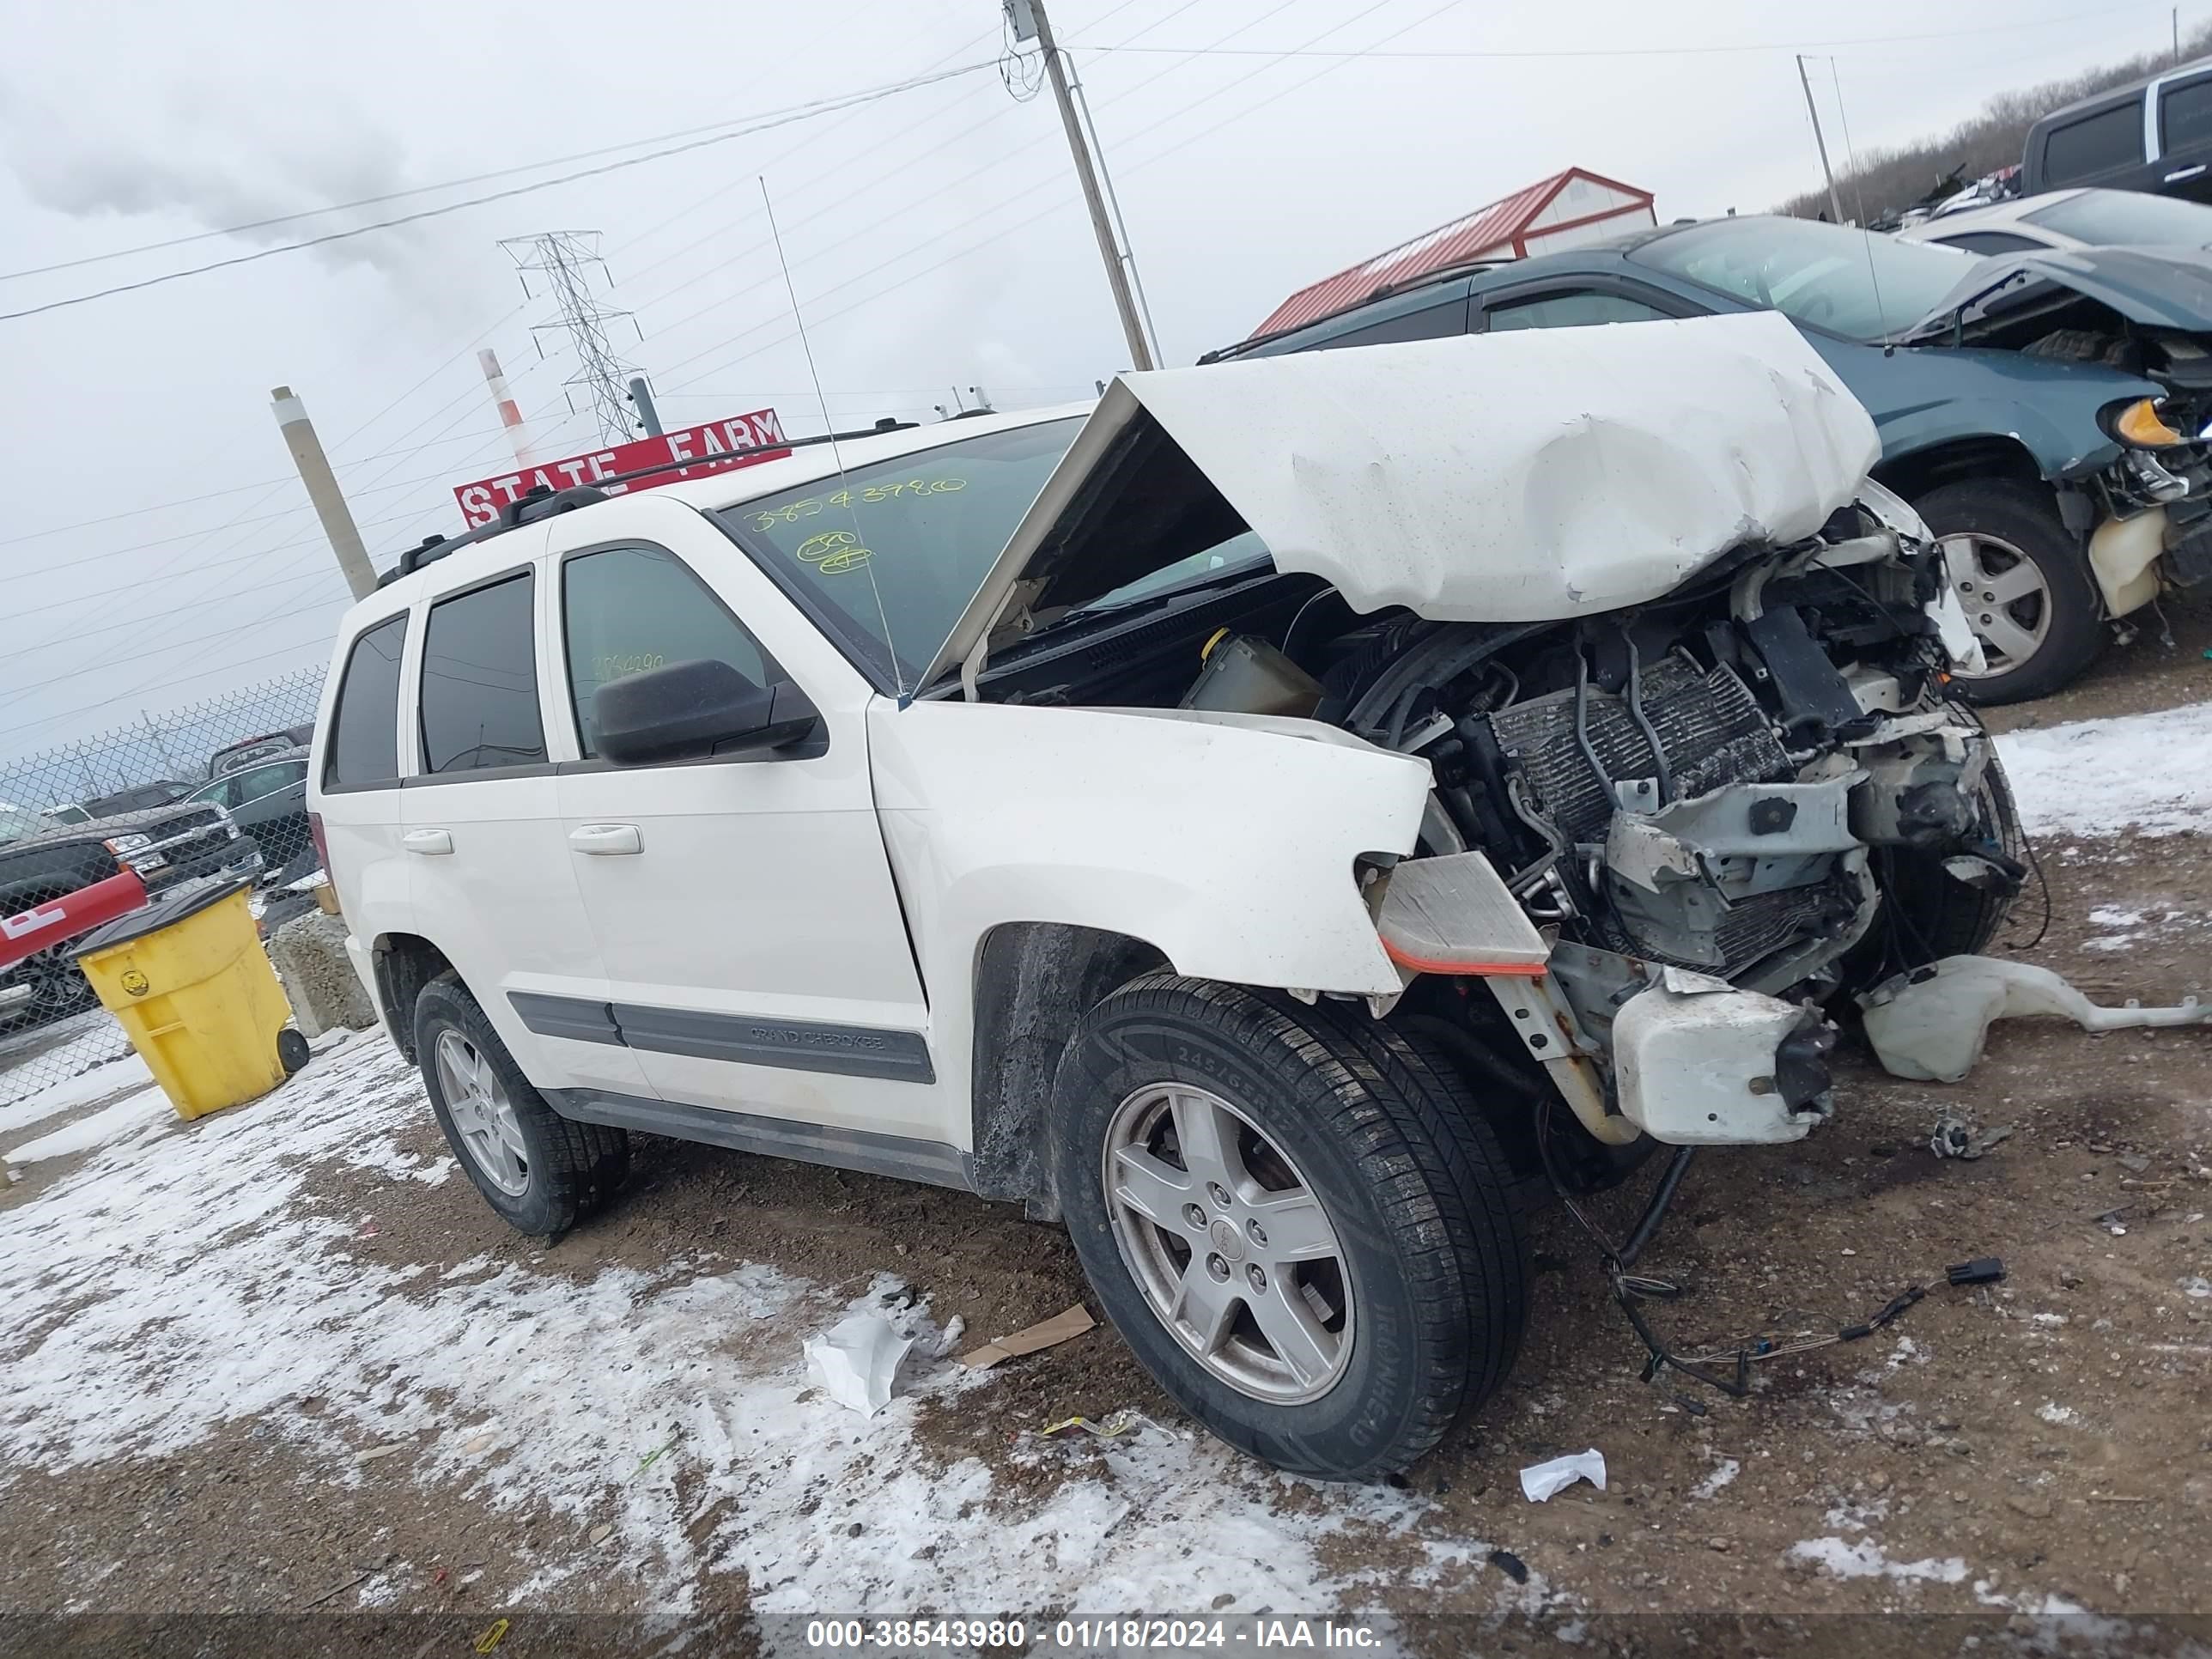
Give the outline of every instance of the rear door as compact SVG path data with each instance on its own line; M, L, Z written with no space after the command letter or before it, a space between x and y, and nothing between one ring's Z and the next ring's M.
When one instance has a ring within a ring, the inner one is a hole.
M324 714L316 805L323 824L330 877L337 887L350 930L363 946L372 946L380 933L410 923L408 860L401 851L402 815L401 707L404 665L413 635L411 617L404 611L370 623L347 646L329 708ZM226 777L220 786L228 794L233 781Z
M2212 203L2212 70L2162 80L2153 89L2156 100L2154 116L2157 155L2148 180L2139 187Z
M955 1173L968 1125L946 1105L929 1044L928 1014L875 811L864 715L875 689L720 531L688 507L638 502L636 537L595 542L586 514L552 520L562 735L577 752L559 780L568 857L604 954L618 1026L663 1100L756 1119L750 1133L793 1122L830 1129L844 1157L926 1179ZM606 682L672 662L725 660L759 686L789 679L805 692L823 717L821 738L791 751L617 768L597 755L592 696Z
M422 609L417 659L414 764L403 791L402 853L410 873L410 902L422 931L453 964L526 1074L540 1088L592 1086L637 1093L646 1086L635 1058L619 1044L608 1009L608 986L569 862L541 706L541 561L510 565L434 595ZM518 544L543 535L512 532Z
M2110 103L2074 114L2037 131L2040 154L2033 159L2033 192L2078 186L2103 186L2128 189L2159 189L2147 143L2146 102L2141 89Z

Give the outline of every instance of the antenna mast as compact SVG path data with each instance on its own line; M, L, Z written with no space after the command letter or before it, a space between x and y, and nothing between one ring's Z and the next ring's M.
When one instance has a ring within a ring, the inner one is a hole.
M601 303L590 289L589 269L599 266L611 290L612 279L599 252L600 232L560 231L501 240L501 246L515 261L526 297L537 299L528 278L532 271L540 275L540 292L550 292L559 311L557 320L533 325L534 337L553 329L567 332L580 367L567 382L570 412L576 413L579 396L586 403L607 444L626 442L635 436L633 406L628 397L628 384L640 371L617 355L610 342L610 325L626 320L642 339L630 313Z

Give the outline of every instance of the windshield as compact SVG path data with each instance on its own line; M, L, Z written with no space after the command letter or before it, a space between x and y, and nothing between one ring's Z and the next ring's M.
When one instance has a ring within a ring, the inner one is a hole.
M2131 191L2091 190L2021 216L2024 220L2093 246L2212 246L2212 208L2197 203Z
M890 683L904 689L943 644L1084 422L1072 418L980 435L887 461L855 466L839 476L720 510L712 515L762 561L770 574Z
M34 810L0 801L0 846L42 833L54 825L45 815Z
M1759 306L1780 310L1796 322L1856 340L1875 341L1903 332L1930 313L1971 270L1976 256L1932 245L1902 242L1890 236L1814 221L1762 216L1717 221L1666 234L1632 251L1630 258Z

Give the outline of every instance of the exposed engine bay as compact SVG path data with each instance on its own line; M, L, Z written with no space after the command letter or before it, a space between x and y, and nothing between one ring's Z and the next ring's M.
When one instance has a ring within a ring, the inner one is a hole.
M1651 604L1574 620L1506 623L1434 623L1401 610L1362 617L1312 576L1279 574L1241 538L1218 569L1148 598L1071 612L994 662L979 690L987 700L1187 708L1315 718L1428 762L1435 781L1416 856L1398 874L1474 855L1516 908L1540 969L1485 976L1503 1020L1409 974L1408 1007L1514 1032L1595 1138L1620 1145L1642 1132L1682 1144L1796 1139L1829 1111L1826 1005L1897 970L1983 945L2023 876L2009 801L1977 720L1947 696L1945 668L1973 646L1911 512L1873 486L1809 538L1785 548L1747 545Z

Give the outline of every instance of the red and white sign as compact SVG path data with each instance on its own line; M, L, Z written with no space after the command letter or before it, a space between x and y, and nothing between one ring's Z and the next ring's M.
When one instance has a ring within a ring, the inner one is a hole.
M606 486L612 494L653 488L788 454L778 417L772 408L662 434L454 487L453 494L471 529L494 522L503 507L541 486L554 491L581 485L600 485L607 478L641 469L697 460L697 465L677 466L629 484Z

